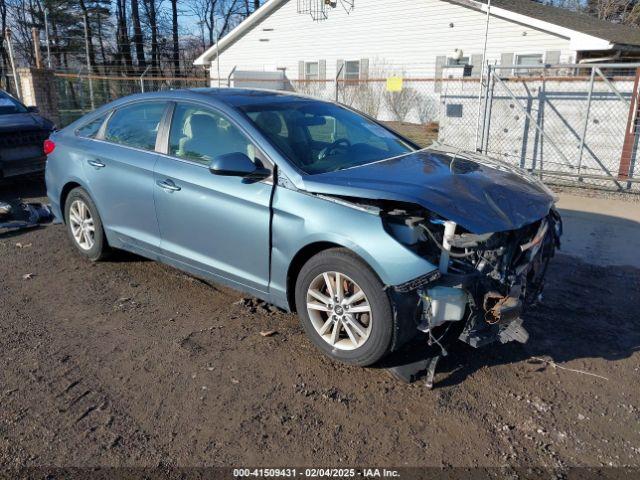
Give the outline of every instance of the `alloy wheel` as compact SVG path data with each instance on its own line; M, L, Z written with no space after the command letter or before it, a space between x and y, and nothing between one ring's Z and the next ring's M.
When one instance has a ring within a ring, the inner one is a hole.
M339 272L332 271L322 273L314 278L307 291L307 311L312 324L316 331L323 340L333 347L340 350L353 350L362 346L367 340L371 332L373 318L370 304L362 288L349 277Z
M91 249L95 243L95 230L94 221L90 210L84 201L76 198L71 205L69 211L69 222L72 234L77 244L81 249L86 251Z

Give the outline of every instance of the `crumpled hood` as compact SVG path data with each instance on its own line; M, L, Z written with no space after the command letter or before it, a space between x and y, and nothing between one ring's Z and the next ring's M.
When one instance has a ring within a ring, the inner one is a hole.
M12 114L0 114L0 132L8 132L29 130L42 129L52 129L53 124L39 115L30 113L16 113Z
M453 221L476 234L516 229L545 217L554 203L554 195L540 182L523 171L483 156L430 148L407 155L347 169L303 177L304 187L308 192L347 197L399 201L417 204L446 219Z

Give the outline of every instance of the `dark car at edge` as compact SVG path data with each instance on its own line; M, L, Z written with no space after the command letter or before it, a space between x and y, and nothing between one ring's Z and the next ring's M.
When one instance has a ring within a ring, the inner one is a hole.
M5 179L22 175L43 173L47 159L42 145L54 129L54 124L49 120L38 114L37 107L28 107L7 93L0 90L0 179Z

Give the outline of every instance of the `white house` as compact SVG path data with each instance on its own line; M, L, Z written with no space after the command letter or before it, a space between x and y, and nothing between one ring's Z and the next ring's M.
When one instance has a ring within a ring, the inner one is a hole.
M273 79L282 76L289 80L333 80L340 69L342 79L353 80L380 76L399 75L408 78L442 76L443 67L453 64L472 64L471 76L479 75L482 63L487 8L486 1L464 0L357 0L349 13L349 0L268 0L263 6L198 58L194 64L209 67L211 78L232 78L240 73ZM640 57L640 30L616 25L581 14L540 4L532 0L492 0L487 45L487 59L490 63L514 65L570 63L597 58L615 61ZM301 8L318 5L327 10L327 19L315 22L310 15L298 13Z

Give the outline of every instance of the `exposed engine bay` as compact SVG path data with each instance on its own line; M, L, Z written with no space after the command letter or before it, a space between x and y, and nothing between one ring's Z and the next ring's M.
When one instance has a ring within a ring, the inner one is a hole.
M545 218L515 230L493 233L473 234L452 222L418 209L395 209L380 212L386 229L400 241L438 266L439 277L417 288L422 308L421 321L418 327L421 331L433 333L439 327L447 322L467 320L460 339L475 347L479 347L497 340L503 342L514 340L525 342L528 337L519 320L522 311L541 299L547 265L559 244L562 228L560 216L553 208Z

